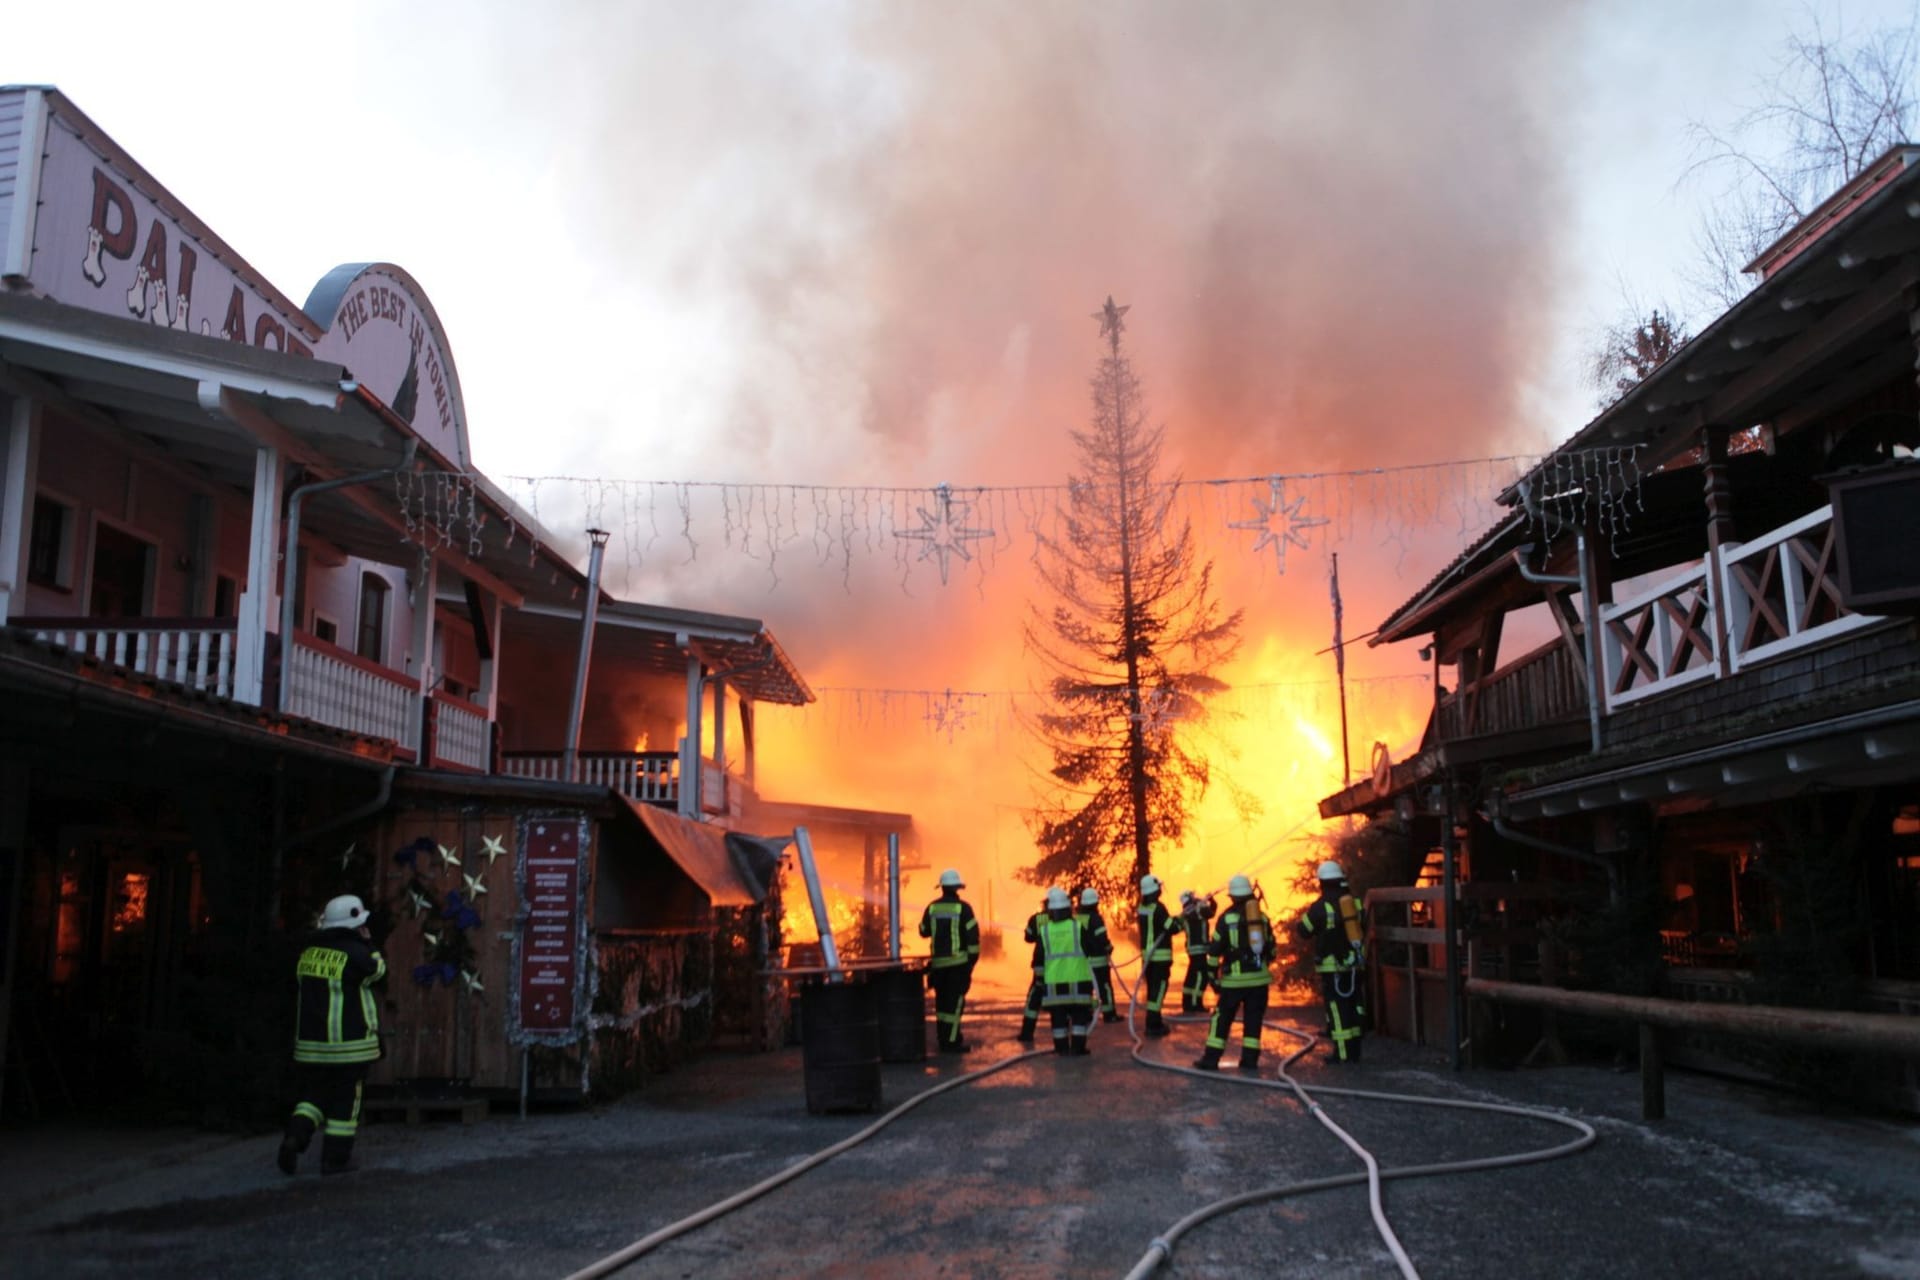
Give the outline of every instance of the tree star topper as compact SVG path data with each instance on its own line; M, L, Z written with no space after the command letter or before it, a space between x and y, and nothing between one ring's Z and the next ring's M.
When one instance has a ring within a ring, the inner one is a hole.
M971 561L971 554L965 545L967 541L995 537L994 530L967 527L967 519L973 503L953 497L950 484L942 483L933 488L934 509L916 508L923 527L917 529L893 531L895 537L921 541L923 545L917 558L923 560L930 555L937 557L939 574L942 584L946 585L949 578L950 556L957 555L963 560Z
M1304 530L1329 524L1327 517L1302 517L1299 512L1306 500L1304 495L1287 503L1284 478L1269 477L1269 495L1264 501L1257 496L1252 501L1259 515L1252 519L1229 523L1229 528L1257 530L1259 535L1252 549L1256 554L1270 544L1274 547L1277 573L1284 574L1286 547L1289 543L1306 550L1310 544Z
M1124 331L1123 318L1131 306L1118 306L1110 294L1101 311L1094 313L1092 318L1100 321L1101 327L1100 331L1101 337L1108 340L1117 347L1120 334Z

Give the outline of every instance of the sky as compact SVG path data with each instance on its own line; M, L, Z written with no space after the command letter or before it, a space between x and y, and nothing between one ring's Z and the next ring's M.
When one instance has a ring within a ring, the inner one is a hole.
M1035 681L1021 642L1031 505L1008 499L974 513L997 536L944 584L890 529L917 524L914 498L852 512L788 486L1057 485L1069 471L1099 346L1092 314L1109 295L1128 307L1127 349L1167 439L1167 464L1189 478L1337 471L1537 452L1575 431L1597 408L1583 368L1601 330L1634 305L1673 304L1700 329L1713 315L1682 283L1708 187L1687 181L1689 120L1724 128L1749 108L1794 23L1841 31L1912 18L1910 4L1747 0L1302 4L1202 3L352 3L302 9L244 4L37 6L9 15L0 82L54 84L296 303L337 263L390 260L418 279L441 316L463 384L474 459L572 546L590 519L614 528L608 582L621 595L765 618L822 695L807 714L769 724L767 750L795 794L926 814L940 855L1017 863L1037 766L1019 731L1016 695ZM1244 491L1189 505L1227 607L1244 609L1234 770L1266 807L1258 820L1216 800L1174 862L1196 875L1267 858L1340 780L1327 644L1329 552L1340 551L1348 636L1373 626L1491 519L1485 474L1441 471L1425 478L1293 489L1332 524L1280 566L1226 526L1250 515ZM1376 738L1402 753L1425 717L1414 646L1350 649L1356 765ZM695 547L655 491L511 477L734 482L764 505L706 508ZM768 519L825 530L773 566L754 556L750 527ZM923 697L886 690L986 690L957 728Z

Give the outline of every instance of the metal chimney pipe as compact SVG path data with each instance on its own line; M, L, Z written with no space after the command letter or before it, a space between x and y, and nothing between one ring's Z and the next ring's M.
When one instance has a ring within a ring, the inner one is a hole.
M600 574L605 546L610 536L608 530L588 529L591 544L587 591L575 679L571 696L567 732L564 744L562 773L565 781L577 781L578 742L583 717L584 699L589 674L592 642L597 618Z
M889 832L888 837L889 901L889 958L897 962L901 957L901 897L900 874L900 838L898 832Z

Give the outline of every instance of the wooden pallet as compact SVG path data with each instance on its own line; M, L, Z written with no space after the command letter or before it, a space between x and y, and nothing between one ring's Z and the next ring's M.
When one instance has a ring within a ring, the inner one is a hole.
M464 1125L475 1123L488 1115L489 1105L485 1099L460 1099L382 1098L363 1100L362 1110L368 1117L398 1115L402 1116L406 1124L420 1124L428 1116L456 1118Z

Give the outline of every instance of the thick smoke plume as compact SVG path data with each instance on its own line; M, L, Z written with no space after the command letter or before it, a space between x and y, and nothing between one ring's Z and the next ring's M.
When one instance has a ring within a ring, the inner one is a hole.
M1054 483L1066 476L1099 342L1092 313L1109 294L1131 307L1127 345L1177 467L1190 477L1381 466L1503 452L1519 437L1518 394L1547 348L1539 319L1556 269L1566 193L1553 131L1574 22L1568 7L1519 2L1469 5L1093 4L594 6L558 11L536 45L501 51L513 82L566 96L579 131L555 142L579 192L574 232L605 243L607 289L674 312L714 359L677 420L621 424L550 469L631 478L887 484ZM816 685L1020 690L1031 680L1017 637L1030 583L1017 530L1009 534L989 573L967 568L945 589L923 565L904 588L885 555L852 576L786 562L778 578L717 550L692 560L668 544L649 557L632 594L767 618ZM1032 798L1027 746L1014 732L938 735L919 725L861 727L816 716L768 733L773 790L918 814L937 860L1022 859L1016 810ZM1330 677L1325 552L1291 552L1285 579L1237 540L1206 530L1228 605L1248 608L1240 684ZM1206 839L1244 859L1309 815L1304 802L1340 783L1340 767L1294 731L1285 705L1243 723L1240 781L1269 802L1263 822L1233 834L1223 816ZM1483 509L1380 552L1363 540L1340 548L1350 636L1378 622L1489 516ZM1354 729L1360 768L1372 738L1404 739L1424 718L1422 689ZM1354 650L1353 673L1412 670L1412 657ZM1337 743L1318 698L1305 717ZM1213 855L1187 851L1196 875L1213 869Z

